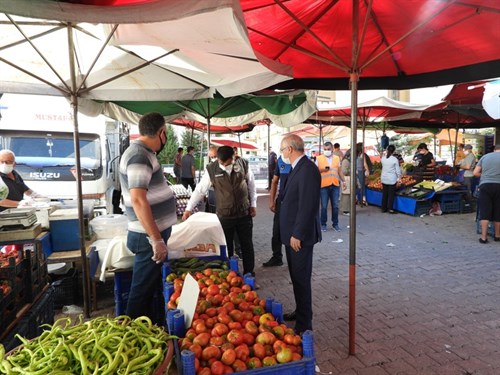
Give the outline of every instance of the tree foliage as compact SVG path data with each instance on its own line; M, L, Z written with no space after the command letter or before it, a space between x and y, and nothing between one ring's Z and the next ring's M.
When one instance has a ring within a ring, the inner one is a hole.
M158 155L158 159L160 164L174 164L175 159L175 155L179 146L177 135L175 133L171 124L167 124L167 142L162 152Z

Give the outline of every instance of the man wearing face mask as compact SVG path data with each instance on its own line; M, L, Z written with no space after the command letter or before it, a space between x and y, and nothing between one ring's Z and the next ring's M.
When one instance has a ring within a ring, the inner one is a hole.
M316 164L318 167L321 174L321 192L320 190L321 204L320 216L321 224L321 229L324 233L327 228L327 217L328 201L331 200L332 210L332 226L336 232L340 231L338 216L339 216L339 207L340 183L345 184L344 176L342 172L340 159L337 155L333 155L333 146L331 142L325 142L323 154L317 157Z
M123 196L128 220L127 246L135 255L132 281L128 299L126 314L133 318L144 315L149 317L159 324L164 325L165 319L160 316L158 322L153 314L153 297L157 291L162 300L162 294L161 263L167 259L167 242L170 235L172 226L177 220L175 198L164 177L161 166L157 159L157 155L164 147L167 141L165 121L162 115L158 113L148 113L141 117L139 124L139 138L131 143L121 158L119 170Z
M470 203L472 199L472 181L474 177L473 171L475 167L476 163L476 157L472 151L473 147L469 144L464 146L464 152L463 150L465 156L458 165L461 170L464 170L464 184L467 188L467 196L466 198L468 203Z
M217 203L216 213L221 223L226 239L228 256L234 256L234 232L238 235L241 247L244 274L254 274L254 252L252 236L253 223L252 219L256 214L257 197L254 176L245 159L241 158L234 160L234 150L228 146L220 146L217 152L217 162L210 163L192 195L188 203L182 219L186 220L192 213L193 208L203 199L210 187L214 188Z
M0 151L0 176L7 187L9 192L6 198L0 201L0 212L10 208L16 208L23 199L24 194L33 198L41 196L40 195L31 190L24 182L21 176L14 170L15 164L15 154L11 150L5 149Z

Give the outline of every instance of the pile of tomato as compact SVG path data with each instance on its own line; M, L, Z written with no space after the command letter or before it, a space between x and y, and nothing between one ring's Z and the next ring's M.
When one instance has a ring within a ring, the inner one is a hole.
M181 350L188 349L194 353L196 375L225 374L301 360L302 356L301 337L285 324L280 324L272 314L265 311L265 301L248 285L244 283L243 278L233 271L217 272L209 268L194 274L200 288L200 292L192 324L186 332L185 337L179 340ZM173 282L174 290L168 302L168 308L176 308L183 285L183 278L171 274L168 279Z

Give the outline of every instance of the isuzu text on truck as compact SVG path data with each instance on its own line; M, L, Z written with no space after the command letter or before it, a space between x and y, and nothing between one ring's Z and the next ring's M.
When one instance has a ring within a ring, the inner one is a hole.
M16 156L16 170L31 189L40 194L58 200L74 200L77 196L76 173L73 131L73 118L69 104L64 98L54 97L25 95L3 94L0 98L0 148L12 150ZM129 125L108 119L103 116L93 117L79 115L80 155L83 199L92 201L95 208L105 208L108 213L113 213L113 194L116 202L120 191L118 175L119 157L129 144Z

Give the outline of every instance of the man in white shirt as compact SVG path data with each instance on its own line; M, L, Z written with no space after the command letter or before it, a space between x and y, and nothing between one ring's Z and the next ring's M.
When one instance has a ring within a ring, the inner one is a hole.
M230 258L234 253L234 231L238 235L241 246L243 265L243 274L254 274L254 252L252 236L253 222L252 218L256 216L256 209L257 197L254 176L245 159L241 158L234 160L234 150L228 146L222 146L217 151L217 161L207 165L204 175L191 196L183 216L184 221L192 214L193 209L204 197L213 185L216 197L216 213L221 223L226 239L228 255Z

